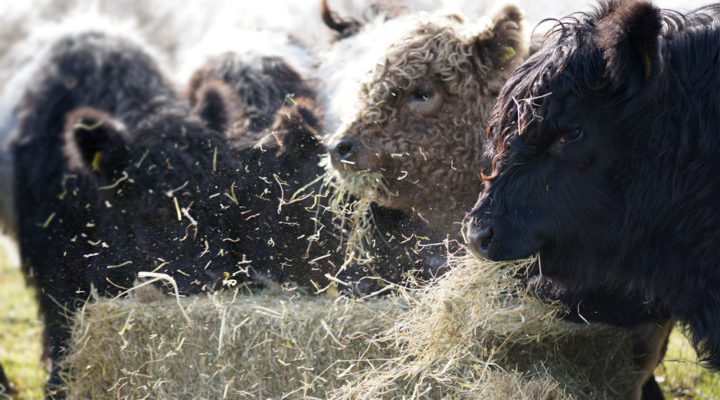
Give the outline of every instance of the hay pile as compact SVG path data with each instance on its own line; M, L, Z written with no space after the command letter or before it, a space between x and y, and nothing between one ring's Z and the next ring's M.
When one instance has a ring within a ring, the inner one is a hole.
M453 269L434 285L407 297L409 310L400 315L393 328L373 343L391 342L398 355L378 368L361 375L360 379L334 393L337 399L371 399L400 394L413 398L570 399L614 399L627 397L633 383L630 355L632 343L628 333L605 325L582 326L558 321L554 314L559 310L524 295L522 285L515 277L525 272L532 260L509 263L480 262L471 257L452 258Z
M102 299L87 305L76 321L71 346L71 354L66 361L71 378L68 399L131 399L154 398L191 399L310 397L324 398L326 393L340 386L373 359L381 359L392 351L372 342L371 337L391 325L403 308L394 298L360 301L343 298L295 296L285 293L236 294L223 293L183 299L182 304L192 322L187 322L173 298L147 304L130 299L114 300Z
M460 259L456 268L428 289L378 298L309 297L287 293L225 293L181 299L191 321L189 325L173 298L145 304L131 299L99 300L87 305L76 319L67 366L70 372L69 399L220 398L463 398L518 399L624 398L629 386L628 378L632 375L628 356L631 345L628 334L605 327L588 328L555 321L552 308L523 296L512 276L526 264L502 265Z

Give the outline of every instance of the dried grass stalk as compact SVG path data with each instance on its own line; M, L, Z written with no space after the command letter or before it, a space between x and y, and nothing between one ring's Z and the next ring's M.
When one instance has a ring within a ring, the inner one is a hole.
M633 366L629 357L632 343L628 332L603 325L583 326L559 321L554 317L558 309L525 295L518 277L525 273L532 260L526 260L510 263L481 262L469 256L451 258L453 269L433 285L405 297L410 308L398 318L392 329L373 341L380 343L390 342L398 351L398 356L389 360L379 368L369 371L357 381L334 392L332 399L370 399L403 394L404 398L422 399L447 398L543 399L611 399L627 397L633 382Z

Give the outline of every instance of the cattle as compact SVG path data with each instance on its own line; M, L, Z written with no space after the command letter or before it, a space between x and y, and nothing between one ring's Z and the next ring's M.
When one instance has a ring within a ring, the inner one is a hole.
M537 255L537 270L544 277L555 280L576 293L600 291L624 297L626 318L612 322L631 327L645 322L673 320L685 324L700 358L712 369L720 368L720 320L717 316L720 296L720 272L717 268L720 224L716 198L720 195L720 182L715 176L720 164L720 5L712 5L687 13L659 9L647 1L602 1L595 11L558 20L542 48L515 71L501 92L489 123L487 152L493 159L493 169L485 172L485 187L472 211L467 234L475 253L493 260L509 260Z
M315 98L315 90L302 74L303 66L308 61L296 55L291 61L278 55L266 54L248 49L244 52L228 51L209 57L202 66L193 71L186 89L186 95L193 106L200 103L201 87L211 81L224 82L239 98L234 102L242 106L243 115L235 116L236 123L242 122L244 129L251 132L260 132L267 129L275 120L276 113L282 106L291 104L291 99L296 97ZM283 46L276 46L278 52L282 51L300 53L309 58L302 46L281 33L274 34L270 33L261 34L256 32L252 38L262 40L257 46L270 41L281 42Z
M523 13L514 5L503 6L492 15L472 22L459 14L414 12L404 12L399 8L387 8L385 19L363 25L353 20L340 18L323 3L323 17L329 27L337 31L339 39L323 57L318 73L325 78L320 86L321 97L329 113L328 126L334 131L327 141L333 170L341 182L339 186L349 186L353 196L375 200L371 208L400 215L415 236L430 238L413 246L417 251L421 249L432 266L424 275L428 277L440 274L446 251L457 252L461 221L474 200L480 180L475 170L483 163L481 152L475 152L473 144L479 145L483 139L476 129L477 124L484 124L498 91L513 68L521 62L527 52ZM357 289L375 292L379 288L361 277L377 272L361 268L350 268L344 278L358 282ZM358 181L375 181L375 185L357 185ZM447 246L424 246L445 241ZM353 57L354 63L345 63L346 57ZM377 216L373 221L382 222Z
M364 287L363 293L381 288L376 279L355 283L356 278L370 274L383 281L400 282L409 270L419 270L423 276L429 277L440 263L434 252L415 253L412 245L397 246L400 241L411 238L419 221L394 210L374 206L370 212L378 223L371 236L374 243L369 259L345 263L347 229L337 222L338 217L328 209L334 188L325 187L321 178L327 173L320 163L327 151L322 142L323 112L315 102L315 91L306 77L293 66L292 61L274 56L264 56L257 52L249 53L228 52L208 59L191 77L186 94L197 113L217 129L223 131L236 159L242 163L242 173L237 177L240 188L238 200L247 210L248 217L235 222L246 234L245 240L231 245L234 251L254 263L250 271L255 280L264 276L277 282L298 284L302 287L318 290L326 288L330 281L326 275L335 275L337 281L350 283L351 290ZM275 119L271 124L256 124L269 115ZM214 106L218 99L225 99L226 108ZM213 110L231 111L224 115Z
M527 51L526 39L523 32L523 14L515 5L506 5L488 18L470 23L460 15L441 13L417 13L400 16L381 25L369 25L350 39L366 39L380 32L395 38L358 77L355 66L346 68L345 79L362 82L353 94L332 98L330 102L354 102L353 111L341 115L339 127L328 141L333 166L343 179L369 172L379 174L388 192L375 191L375 201L382 206L417 215L426 221L428 228L457 239L465 211L473 205L480 179L476 172L482 165L482 153L476 150L482 145L483 137L477 130L477 125L483 125L500 89L514 67L522 61Z
M19 129L11 144L15 170L14 188L22 269L30 282L37 287L40 310L45 326L45 352L54 365L47 388L51 393L61 386L59 362L65 352L70 329L67 317L95 292L102 296L119 294L131 287L141 270L168 274L182 293L195 293L222 285L226 280L242 280L243 261L228 252L228 242L243 239L244 233L235 229L232 221L240 217L242 211L236 204L237 189L234 179L240 169L231 156L227 142L221 134L208 128L168 83L155 62L141 46L126 38L99 32L69 33L54 40L47 48L16 110Z

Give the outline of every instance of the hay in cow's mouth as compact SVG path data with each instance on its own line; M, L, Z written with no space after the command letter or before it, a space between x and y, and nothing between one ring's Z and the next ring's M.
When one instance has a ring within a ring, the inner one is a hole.
M373 226L371 207L372 202L392 195L381 173L373 171L346 171L342 174L332 167L329 156L321 160L321 165L325 167L327 172L323 182L324 187L329 191L329 208L334 214L338 224L347 235L345 242L345 265L351 262L368 262L372 260L372 256L368 252L366 246L370 244Z

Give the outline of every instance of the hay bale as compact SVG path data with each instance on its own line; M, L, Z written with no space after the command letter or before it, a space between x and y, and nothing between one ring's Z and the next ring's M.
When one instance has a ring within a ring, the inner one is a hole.
M484 398L521 399L622 398L629 388L630 362L627 358L631 344L629 334L606 327L588 327L563 323L553 318L554 309L524 296L513 276L527 264L500 264L461 260L456 268L429 288L412 292L400 290L397 294L380 298L312 297L286 293L265 293L253 294L224 293L180 299L192 323L186 321L173 298L147 304L132 299L100 300L90 303L77 316L68 358L69 399L214 398Z
M111 399L171 398L176 399L204 398L211 399L246 397L250 398L319 397L345 383L348 377L353 377L364 363L371 363L391 352L380 343L374 343L370 338L390 325L404 308L397 298L371 299L360 301L343 298L296 296L280 293L243 295L226 293L182 299L182 304L192 323L187 322L173 299L147 304L131 299L112 300L100 299L87 305L76 319L71 345L71 353L66 360L70 375L69 399Z

